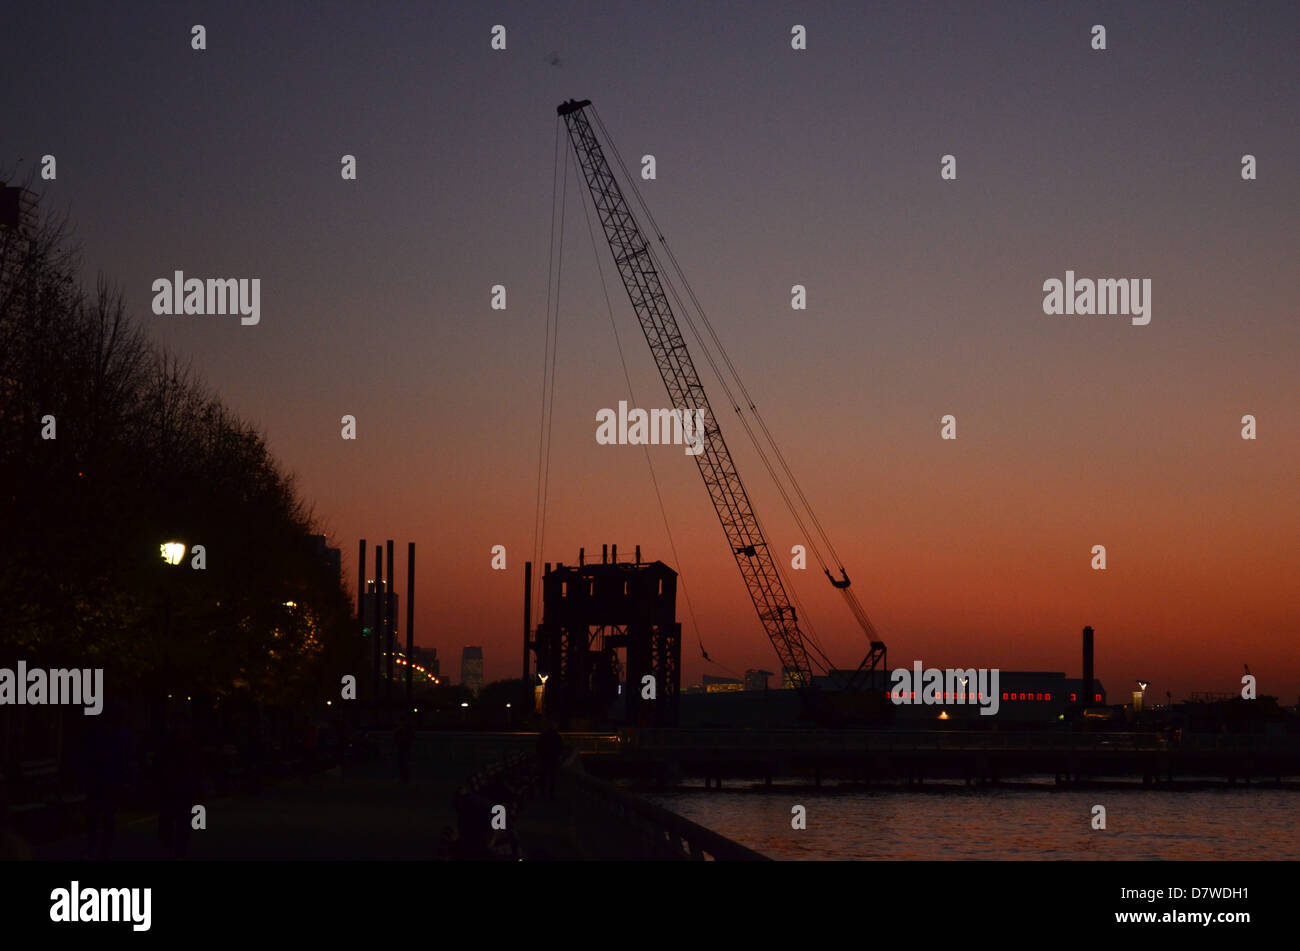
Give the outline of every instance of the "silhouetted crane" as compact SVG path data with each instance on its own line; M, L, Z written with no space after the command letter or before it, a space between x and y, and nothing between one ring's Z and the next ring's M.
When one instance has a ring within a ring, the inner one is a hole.
M675 287L664 287L657 253L644 236L594 133L588 109L608 143L609 135L589 100L570 100L556 109L565 125L618 270L675 411L705 410L703 444L695 459L761 623L793 687L811 685L810 647L829 670L832 665L815 643L805 638L779 571L725 441L667 296L671 291L749 435L832 585L841 591L868 638L871 648L847 687L856 686L863 672L885 664L885 647L855 595L849 590L850 582L818 520L702 310L635 185L635 181L611 144L610 150L677 275L762 433L842 577L836 581L813 533L808 530L772 466L773 457L764 451L725 378L703 341Z

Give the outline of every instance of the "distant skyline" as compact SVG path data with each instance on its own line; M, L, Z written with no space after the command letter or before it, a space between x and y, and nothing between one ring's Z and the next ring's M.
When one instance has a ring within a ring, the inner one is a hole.
M1300 479L1297 54L1296 4L659 4L608 2L541 5L231 3L209 8L158 3L27 5L7 11L3 49L12 82L1 167L30 173L55 154L58 179L36 183L44 213L67 211L83 250L86 279L113 279L149 335L182 356L235 411L261 428L342 555L345 586L355 593L357 539L417 542L417 642L453 659L465 645L483 645L486 681L519 675L523 562L531 557L557 103L592 98L631 167L653 153L658 175L640 188L840 552L895 665L1080 671L1079 630L1096 628L1096 673L1118 703L1140 676L1155 694L1238 690L1244 663L1286 705L1300 697ZM598 444L595 414L609 406L666 407L665 393L602 242L597 245L635 393L628 395L573 178L569 183L545 561L570 563L610 542L681 572L710 664L680 593L684 685L775 665L692 461L678 445L650 447L681 563L674 563L640 447ZM152 283L174 275L260 280L260 319L153 315ZM1150 321L1044 314L1044 281L1083 277L1150 279ZM823 647L841 666L856 667L868 645L822 574L790 572ZM720 422L777 557L802 541L729 410ZM791 285L807 286L808 310L790 310ZM790 49L791 25L807 26L807 50ZM507 26L507 50L490 49L493 25ZM192 24L206 26L206 50L190 49ZM1258 158L1258 180L1242 181L1244 154ZM1107 49L1090 48L1092 25L1106 25ZM505 311L488 306L495 284L509 290ZM357 440L340 439L342 416L356 417ZM941 156L955 156L956 181L941 180ZM939 438L944 415L957 418L957 440ZM356 156L357 180L341 179L342 156ZM1245 414L1257 419L1258 439L1240 438ZM1107 547L1106 571L1089 567L1097 544ZM491 569L494 545L506 546L506 570Z

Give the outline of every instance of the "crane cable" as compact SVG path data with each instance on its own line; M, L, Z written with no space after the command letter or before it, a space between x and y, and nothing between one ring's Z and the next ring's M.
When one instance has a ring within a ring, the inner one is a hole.
M592 105L592 111L629 185L632 194L659 240L678 280L686 292L748 407L759 424L817 531L817 536L807 530L796 508L777 478L765 451L753 433L725 376L719 368L711 350L696 326L690 311L670 281L668 285L681 311L738 416L745 427L750 439L781 491L782 496L801 530L806 535L820 565L826 570L826 562L815 539L820 536L837 567L842 570L842 563L828 537L763 419L738 372L693 290L656 220L601 118ZM668 271L659 261L654 248L648 245L647 250L665 277Z
M678 310L718 381L754 447L801 531L808 539L815 558L824 571L828 568L827 561L816 543L814 534L808 531L800 513L790 498L743 412L727 379L715 359L711 349L696 325L690 310L685 303L652 245L646 244L647 252L660 275L664 286L677 305ZM658 227L636 188L628 170L602 123L601 130L610 143L610 148L625 176L629 179L634 196L658 233ZM659 234L660 241L667 250L666 240Z
M586 200L580 196L584 214L610 323L628 390L630 405L637 405L633 387L617 327L592 223ZM676 549L665 506L648 446L642 446L674 562L680 568L681 562ZM735 676L735 672L709 656L703 644L697 617L683 576L679 573L678 580L684 596L696 636L701 655L705 660L716 665L721 669Z
M755 419L826 548L842 576L847 580L843 563L762 416L674 254L598 112L592 105L591 110L638 204L662 245L677 278L681 283ZM797 509L776 474L767 453L757 439L717 362L672 282L665 282L714 373L742 423L750 440L781 494L782 498L822 569L834 581L815 537L807 528ZM870 640L879 639L877 630L854 593L845 585L836 584L854 617ZM666 274L652 246L647 245L647 251L662 273Z
M759 425L826 547L838 568L843 571L843 564L830 539L798 482L739 373L722 343L671 248L668 244L653 214L623 162L600 116L596 113L596 119L630 182L635 198L645 214L666 254L678 279L697 310L703 323L744 398L745 403Z
M791 499L744 415L737 404L726 377L718 366L708 345L693 320L690 309L686 305L662 264L651 246L647 245L647 251L656 267L665 279L663 283L673 300L737 414L751 442L800 529L810 540L814 555L825 571L826 565L812 535L804 524L799 511ZM835 666L827 655L794 587L785 576L778 559L773 559L773 564L783 585L799 613L804 617L805 646L820 659L823 670L830 670ZM603 126L602 130L625 175L631 182L635 194L635 183ZM760 534L766 537L759 517L751 508L751 512ZM653 217L638 194L639 203L648 216Z
M541 421L539 427L539 454L533 540L534 572L541 563L544 541L549 481L551 438L556 375L555 371L558 335L560 283L563 249L565 204L567 197L568 150L564 150L563 175L560 182L560 138L561 120L557 115L556 124L550 245L548 264L546 335L543 356L543 383L541 399ZM542 586L536 584L534 598L534 617L540 618ZM561 194L558 209L559 228L557 240L557 194ZM554 309L552 309L552 287L554 291Z

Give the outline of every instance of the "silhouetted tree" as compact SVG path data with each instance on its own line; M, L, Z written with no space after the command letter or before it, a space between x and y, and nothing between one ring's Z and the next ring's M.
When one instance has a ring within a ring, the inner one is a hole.
M116 689L285 699L335 690L351 646L350 600L315 556L313 519L257 431L234 416L179 359L152 345L127 313L121 293L101 277L90 294L80 287L78 258L62 221L52 219L29 233L0 228L0 602L0 661L22 658L55 666L104 666ZM164 564L159 545L172 539L205 546L206 570ZM45 418L53 416L56 439L42 438Z

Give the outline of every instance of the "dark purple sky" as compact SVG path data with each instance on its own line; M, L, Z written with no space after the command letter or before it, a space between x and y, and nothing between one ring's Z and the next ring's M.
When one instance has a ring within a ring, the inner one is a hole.
M5 10L5 165L56 155L59 179L41 186L46 206L70 211L89 267L119 281L151 334L185 356L234 409L260 425L352 566L358 536L416 541L421 551L419 639L456 663L463 643L483 644L490 679L518 670L520 571L531 550L556 104L569 97L593 99L629 163L653 152L659 175L642 190L838 545L894 662L1078 671L1078 628L1097 627L1099 676L1120 695L1140 675L1158 691L1234 690L1243 661L1289 703L1300 693L1294 578L1300 573L1297 415L1298 9L1293 3L599 4L28 4ZM672 561L640 449L595 445L594 413L627 397L581 212L570 203L546 560L568 562L608 541ZM773 664L692 463L667 446L655 456L685 577L709 652L731 671ZM179 268L191 276L261 278L262 323L150 314L151 282ZM1152 323L1043 315L1041 283L1070 269L1082 276L1151 278ZM854 666L866 646L823 579L795 580L831 656ZM801 540L738 434L729 440L778 553ZM620 287L611 289L639 406L667 403ZM939 416L958 417L958 441L939 441ZM809 310L790 311L791 284L808 286ZM507 545L509 571L489 570L491 545ZM1108 545L1108 571L1089 569L1091 545ZM494 283L508 285L509 310L488 309ZM338 438L343 413L358 417L358 442ZM342 154L358 156L358 181L340 180ZM939 180L942 154L957 156L957 182ZM687 650L686 674L722 673ZM1242 154L1257 155L1259 180L1241 181ZM1259 419L1258 441L1238 438L1244 413ZM507 51L488 48L493 24L507 26ZM190 50L193 23L207 26L207 51ZM808 27L808 50L790 50L794 23ZM1091 25L1106 25L1108 50L1090 49Z

